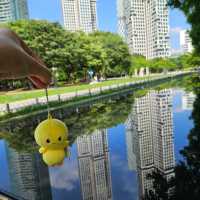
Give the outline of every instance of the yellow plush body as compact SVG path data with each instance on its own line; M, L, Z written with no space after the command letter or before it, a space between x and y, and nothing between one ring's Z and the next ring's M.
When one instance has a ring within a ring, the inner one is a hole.
M48 165L51 166L58 165L62 164L66 155L65 151L68 146L68 142L67 140L68 134L68 130L64 123L57 119L53 119L50 115L47 120L45 120L38 125L36 129L34 134L37 144L41 146L39 150L43 157L44 162Z
M62 163L65 157L65 153L64 149L54 149L56 150L51 149L47 149L46 152L43 153L43 159L46 164L50 166L58 165Z

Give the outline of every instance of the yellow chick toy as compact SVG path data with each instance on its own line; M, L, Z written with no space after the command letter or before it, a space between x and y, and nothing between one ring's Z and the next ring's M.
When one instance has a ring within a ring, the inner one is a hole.
M43 159L45 163L49 166L59 165L62 164L66 155L65 150L68 147L69 143L67 139L68 134L68 130L64 123L58 119L54 119L49 115L47 120L42 121L37 127L34 134L36 142L40 146L39 152L43 155Z

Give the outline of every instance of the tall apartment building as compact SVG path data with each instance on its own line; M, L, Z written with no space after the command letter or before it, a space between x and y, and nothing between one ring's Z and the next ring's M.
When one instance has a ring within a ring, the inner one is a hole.
M39 154L23 153L19 153L15 150L11 148L6 144L6 150L8 165L8 169L9 173L10 181L11 192L16 195L24 199L39 200L52 199L50 181L48 168L44 163L41 158Z
M188 30L181 30L180 33L180 46L183 53L192 53L193 49L192 42L191 38L190 38Z
M128 148L132 151L127 154L132 155L134 160L136 156L137 169L139 183L139 187L140 199L144 195L147 190L153 189L153 183L151 179L147 179L147 175L157 169L168 179L174 176L175 158L174 152L173 135L172 108L171 90L163 90L158 92L156 91L151 91L145 96L140 98L136 98L133 106L132 111L128 119L125 124L126 128L126 132L130 132L132 129L132 148Z
M112 200L112 189L111 180L110 163L109 152L108 148L107 131L105 130L98 130L91 135L85 135L78 138L77 139L78 159L79 169L79 173L81 185L82 197L83 200Z
M133 120L131 116L133 115L129 115L129 116L125 123L126 129L125 135L126 139L126 150L127 154L128 166L129 170L134 171L138 170L137 169L137 165L136 154L135 155L136 149L135 150L136 146L137 145L133 145L137 139L136 134L133 134L133 127L132 120Z
M124 7L124 5L125 1L123 0L117 0L117 10L118 26L118 33L125 41L126 35L126 20L124 10L125 12Z
M185 110L192 110L193 108L193 104L195 100L196 96L193 92L185 92L182 97L182 109Z
M20 19L27 19L29 18L28 9L27 0L1 0L0 3L0 22L4 22L13 21Z
M67 30L72 31L78 31L80 30L85 32L88 33L95 31L97 28L97 15L96 0L62 0L62 7L64 22L64 26Z
M124 24L122 26L118 25L118 33L123 37L124 37L129 47L130 53L133 54L142 55L146 57L147 59L151 59L161 57L166 57L170 56L169 37L169 15L167 3L167 0L118 0L118 24Z

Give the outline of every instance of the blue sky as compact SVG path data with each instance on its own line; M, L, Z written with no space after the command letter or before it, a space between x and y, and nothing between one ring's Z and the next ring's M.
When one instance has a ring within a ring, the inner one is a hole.
M29 7L30 17L36 19L46 19L52 21L58 21L63 24L61 6L61 0L28 0ZM108 31L115 32L117 31L116 0L97 0L98 19L99 29L104 31ZM171 40L171 45L173 49L178 49L179 47L179 34L178 34L181 29L188 28L189 26L186 22L184 15L179 11L175 10L170 10L170 18Z

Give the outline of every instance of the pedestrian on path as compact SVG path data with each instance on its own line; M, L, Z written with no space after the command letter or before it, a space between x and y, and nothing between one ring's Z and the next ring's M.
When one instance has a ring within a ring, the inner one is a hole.
M50 84L52 76L49 70L45 65L41 59L31 50L19 36L10 30L4 28L0 28L0 80L7 79L18 79L27 77L37 88L45 88Z

